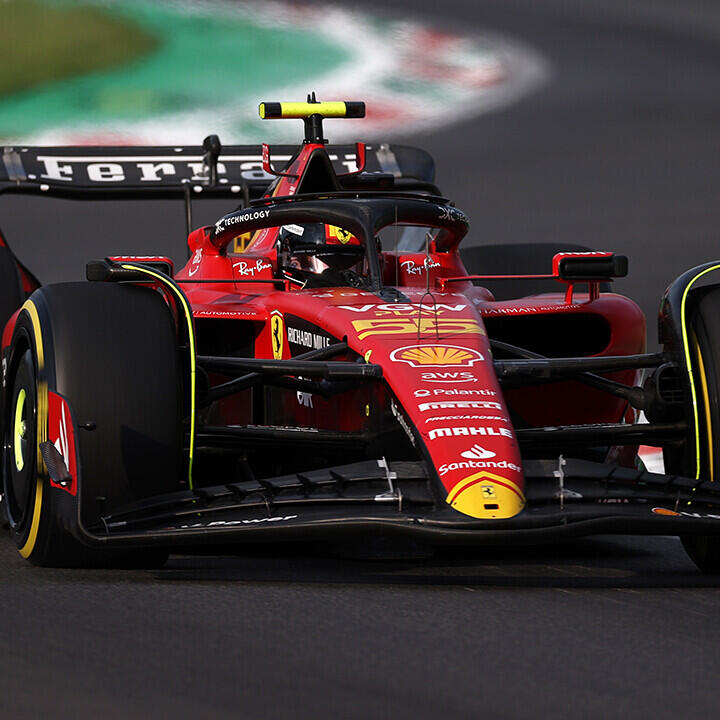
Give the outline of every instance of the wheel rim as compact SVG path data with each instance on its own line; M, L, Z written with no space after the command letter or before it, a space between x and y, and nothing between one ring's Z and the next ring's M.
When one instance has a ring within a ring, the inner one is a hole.
M13 429L13 443L15 464L18 471L22 471L25 465L25 456L27 445L27 426L25 418L25 409L27 393L24 388L21 388L16 401Z
M13 383L12 402L7 409L4 445L6 457L5 462L5 486L8 518L12 527L18 529L25 527L27 518L32 512L32 500L36 485L35 462L34 455L36 451L34 371L29 362L25 360L20 362Z

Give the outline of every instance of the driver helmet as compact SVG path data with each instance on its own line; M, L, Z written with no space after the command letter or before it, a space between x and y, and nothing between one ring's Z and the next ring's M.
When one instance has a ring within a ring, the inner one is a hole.
M321 272L326 269L345 270L356 264L363 252L360 240L352 233L339 227L322 223L311 223L301 225L291 224L282 226L280 233L280 244L294 267L315 272ZM349 248L356 248L354 252Z

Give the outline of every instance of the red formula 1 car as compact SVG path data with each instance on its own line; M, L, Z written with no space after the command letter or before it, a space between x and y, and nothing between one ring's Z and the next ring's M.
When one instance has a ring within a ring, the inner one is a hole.
M0 191L88 198L185 197L189 220L192 198L228 198L232 204L215 224L188 232L189 262L176 273L168 257L111 257L87 263L87 282L40 286L3 241L0 250L3 376L2 412L4 503L14 541L23 557L37 564L76 565L125 559L162 560L173 547L322 538L370 545L377 540L424 545L535 542L593 533L679 534L699 567L715 570L720 563L720 450L714 439L720 420L720 287L705 283L714 263L686 272L668 289L660 317L662 352L645 353L645 317L631 300L607 291L611 280L628 272L626 258L608 252L529 246L471 248L462 258L457 248L468 231L469 219L433 186L433 161L421 150L398 146L331 147L323 137L322 118L364 116L363 103L262 103L263 118L303 118L306 136L300 149L274 148L285 169L274 170L268 147L222 147L214 135L200 148L6 148ZM648 473L637 460L638 445L662 446L667 474ZM548 250L543 273L525 271L536 250Z

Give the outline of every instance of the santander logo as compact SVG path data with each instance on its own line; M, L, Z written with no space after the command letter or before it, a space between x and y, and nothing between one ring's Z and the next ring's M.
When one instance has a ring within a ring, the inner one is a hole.
M474 460L480 460L492 458L496 456L496 453L485 449L479 445L475 444L468 450L461 453L461 457Z

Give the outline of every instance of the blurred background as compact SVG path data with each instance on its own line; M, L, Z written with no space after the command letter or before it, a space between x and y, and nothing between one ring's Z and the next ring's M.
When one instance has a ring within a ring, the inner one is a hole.
M368 120L327 122L329 140L386 140L423 147L435 156L438 184L472 219L467 244L576 243L629 255L630 275L615 286L638 301L648 318L648 347L655 347L657 305L667 283L690 266L720 257L720 4L713 0L374 0L328 4L215 0L0 0L0 146L31 144L194 144L216 132L224 143L296 142L301 123L259 121L257 102L302 99L313 89L321 99L366 100ZM39 571L26 566L9 547L0 547L0 595L3 601L3 652L8 668L0 680L0 703L29 718L41 708L111 717L203 716L211 708L219 717L587 717L714 717L717 713L717 578L700 578L674 538L604 538L533 550L505 548L440 557L436 562L384 565L311 558L175 558L157 573ZM82 278L86 259L112 253L166 251L182 261L185 229L182 203L89 203L0 197L0 224L17 254L44 282ZM219 206L196 212L196 222L209 222L229 208Z

